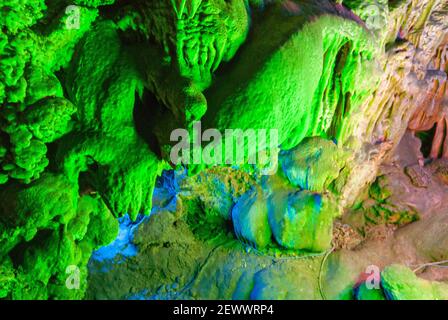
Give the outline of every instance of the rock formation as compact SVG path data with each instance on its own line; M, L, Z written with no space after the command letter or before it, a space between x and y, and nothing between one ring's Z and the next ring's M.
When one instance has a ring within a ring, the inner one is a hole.
M0 259L0 299L138 299L448 299L446 264L448 257L448 83L448 2L444 0L229 0L82 0L30 1L4 0L0 5ZM381 270L381 288L370 289L365 280L366 270Z

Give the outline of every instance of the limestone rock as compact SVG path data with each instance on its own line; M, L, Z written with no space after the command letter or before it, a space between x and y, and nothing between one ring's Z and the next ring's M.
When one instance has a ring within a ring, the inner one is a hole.
M342 149L338 148L334 142L317 137L307 138L295 148L291 150L283 152L280 157L280 162L283 170L291 183L295 186L308 190L319 192L325 191L329 186L339 175L340 170L345 164L345 160L348 156Z
M393 265L384 269L381 274L381 284L388 299L393 300L448 300L448 284L437 282L432 282L418 278L409 268L401 265Z
M275 200L270 203L269 212L269 221L275 240L282 246L289 249L302 249L317 252L323 251L331 247L333 224L333 220L337 213L337 208L329 197L307 191L299 192L288 194L284 202L280 203Z

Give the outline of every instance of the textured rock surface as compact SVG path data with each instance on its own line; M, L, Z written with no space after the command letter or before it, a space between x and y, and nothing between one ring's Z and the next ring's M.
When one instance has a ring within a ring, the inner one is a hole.
M280 157L280 161L282 168L292 185L305 189L318 192L322 192L329 189L330 185L338 176L340 171L345 165L345 161L348 157L347 153L337 147L332 141L326 140L315 137L306 140L294 149L284 152Z
M263 198L263 196L255 192L249 192L242 196L232 210L232 220L234 227L236 236L241 239L247 241L252 244L257 248L265 248L271 241L272 233L269 225L268 214L268 204Z
M293 15L286 19L279 4L271 5L254 23L252 36L238 54L234 64L220 74L214 85L206 91L209 111L205 114L204 121L207 126L219 128L259 128L279 130L279 142L284 149L290 149L302 141L304 137L329 134L334 137L342 124L337 121L332 122L339 101L345 96L353 96L353 110L371 90L365 79L373 63L375 49L374 42L367 31L355 21L348 19L343 19L334 6L325 1L301 3L301 14ZM267 33L271 33L270 42L264 41ZM333 69L337 65L339 69Z
M333 219L338 212L336 207L330 198L318 194L305 191L302 191L290 194L287 194L282 203L276 199L277 195L270 204L269 219L273 234L277 242L284 247L290 249L303 249L315 252L320 252L330 248L332 235Z

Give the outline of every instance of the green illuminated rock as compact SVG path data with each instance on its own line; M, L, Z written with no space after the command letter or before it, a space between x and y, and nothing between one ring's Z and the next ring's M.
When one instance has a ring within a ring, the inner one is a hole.
M362 282L355 290L355 298L358 300L386 300L385 296L381 288L380 289L372 288L368 288L365 283L366 282Z
M77 187L62 176L46 175L26 187L13 186L3 190L0 194L2 206L0 210L0 260L4 261L0 276L7 278L0 291L4 297L16 299L67 299L82 298L86 287L87 275L87 263L92 251L112 241L117 236L118 224L108 209L100 199L86 195L78 199ZM79 290L70 290L65 286L68 275L65 270L71 266L80 271ZM18 266L12 269L11 265Z
M242 196L232 210L232 220L237 237L251 244L257 248L264 248L271 243L272 232L269 225L268 216L268 205L266 200L262 193L258 193L254 191L250 191Z
M291 183L295 186L308 190L319 192L327 190L330 184L338 177L341 168L343 168L348 155L343 150L339 148L331 141L315 137L306 139L295 148L281 154L280 161L283 170Z
M328 14L317 5L308 3L303 5L303 11L307 12L307 16L299 15L286 19L277 5L268 8L262 18L263 22L254 27L252 36L238 54L237 61L220 75L215 82L205 93L208 103L208 111L203 119L207 126L220 129L227 128L250 128L277 129L282 150L293 148L307 136L326 136L339 138L344 132L344 120L367 96L375 83L367 71L375 56L376 49L373 41L368 32L355 21ZM266 42L266 36L269 32L270 40ZM351 109L344 110L350 103Z
M276 241L285 248L298 250L299 249L308 250L314 252L321 252L330 248L332 237L333 220L338 211L333 202L327 197L314 193L306 191L301 191L284 195L274 195L270 203L269 212L269 223Z

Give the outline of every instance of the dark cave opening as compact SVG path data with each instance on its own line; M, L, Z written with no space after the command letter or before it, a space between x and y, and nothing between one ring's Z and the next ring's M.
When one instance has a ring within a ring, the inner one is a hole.
M416 135L421 141L421 151L425 159L430 157L433 141L435 135L437 124L434 124L434 125L430 130L417 132Z
M9 256L15 268L17 268L22 265L23 265L25 257L25 252L26 254L28 248L32 247L33 244L44 244L46 240L50 238L54 231L50 229L42 229L37 233L31 241L23 241L18 244L10 251Z
M162 157L162 150L158 139L156 135L152 130L152 128L156 127L162 117L166 115L167 109L159 102L154 94L147 90L145 90L142 97L136 96L133 114L135 128L138 134L146 143L149 147L157 156L160 160Z
M88 167L87 171L80 172L78 179L79 189L79 193L82 197L82 195L93 194L97 192L97 188L95 186L99 184L95 181L95 177L97 177L99 168L98 163L93 160L94 159L89 159Z
M330 127L327 131L327 136L333 139L338 139L338 131L342 124L344 119L350 111L350 104L351 92L344 93L340 88L339 97ZM334 82L325 89L336 90L337 87L336 82L341 82L342 74L344 68L346 64L347 59L351 51L352 43L347 42L340 48L337 54L334 65L334 72L335 76L332 81ZM324 56L324 63L326 57L327 53Z

